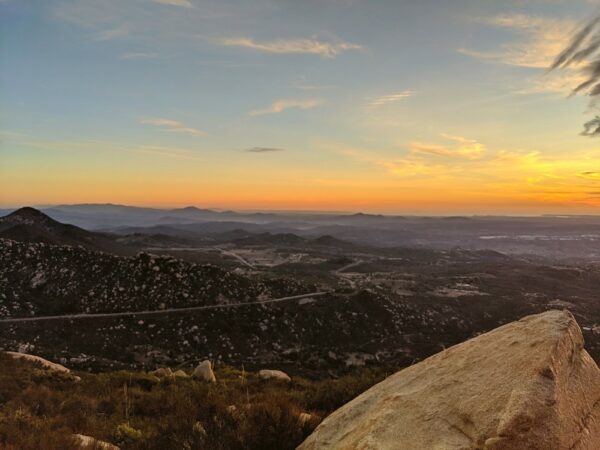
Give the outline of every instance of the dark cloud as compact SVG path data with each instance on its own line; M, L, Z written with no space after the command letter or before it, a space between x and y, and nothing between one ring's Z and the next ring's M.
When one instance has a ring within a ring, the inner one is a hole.
M246 149L243 151L254 153L260 153L275 152L284 151L284 149L279 148L259 147L254 147Z
M561 68L563 69L585 63L583 67L579 69L587 79L574 88L572 94L585 93L592 98L592 106L597 98L600 94L600 16L596 16L578 31L573 36L568 46L559 54L551 65L550 70ZM585 136L600 136L600 115L584 124L584 129L581 134Z
M595 118L589 121L584 124L584 131L582 131L581 135L586 136L595 136L600 135L600 116L596 116Z

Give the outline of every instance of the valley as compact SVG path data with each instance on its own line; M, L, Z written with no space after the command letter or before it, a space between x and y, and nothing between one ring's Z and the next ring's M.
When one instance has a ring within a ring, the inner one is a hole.
M581 324L589 353L600 360L600 305L597 300L600 269L593 261L504 254L494 250L384 247L348 242L332 236L304 237L288 233L225 231L198 236L167 236L152 234L123 235L91 232L77 245L57 245L51 228L44 236L52 241L0 239L0 346L7 350L31 352L80 370L151 369L163 364L190 367L198 360L210 359L219 364L257 368L274 364L292 373L315 378L338 376L357 366L401 367L415 363L447 347L525 315L552 309L569 309ZM119 244L120 252L97 252L96 236ZM45 220L27 225L49 230Z

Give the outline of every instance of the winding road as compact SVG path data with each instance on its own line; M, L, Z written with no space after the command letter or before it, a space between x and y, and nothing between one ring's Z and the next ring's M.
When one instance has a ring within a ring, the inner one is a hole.
M289 301L298 300L305 298L317 297L321 297L329 293L328 291L320 291L311 293L252 302L236 303L190 307L178 308L173 308L157 310L133 311L106 313L76 314L47 316L27 317L0 319L0 324L5 323L33 322L38 321L61 320L71 320L115 317L146 316L184 312L217 309L233 308L254 305L259 305Z

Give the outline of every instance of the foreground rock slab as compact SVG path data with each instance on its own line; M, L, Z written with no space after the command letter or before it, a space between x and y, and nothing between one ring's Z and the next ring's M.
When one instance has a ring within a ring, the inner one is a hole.
M13 352L5 352L6 355L8 355L14 359L20 359L39 364L43 367L48 370L62 373L66 374L70 374L70 370L62 365L52 362L38 356L23 353Z
M328 449L469 450L600 450L600 370L585 350L581 331L572 315L566 311L550 311L542 314L529 316L450 348L389 377L330 415L298 449L303 450Z

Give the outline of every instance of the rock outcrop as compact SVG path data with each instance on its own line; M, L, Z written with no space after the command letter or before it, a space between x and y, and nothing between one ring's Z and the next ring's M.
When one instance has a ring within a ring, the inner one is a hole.
M120 448L110 443L96 439L92 437L84 435L78 434L72 435L81 449L89 450L87 449L100 450L120 450Z
M177 370L172 373L172 377L177 378L189 378L189 375L184 371L180 369L181 370Z
M194 370L192 374L193 378L202 380L207 382L216 383L216 378L212 369L212 365L209 360L205 360L200 363Z
M156 376L157 378L172 377L173 373L171 369L167 367L161 367L149 373L152 375Z
M287 382L291 382L291 378L285 372L278 370L274 370L264 369L259 371L259 378L263 380L275 380Z
M581 331L572 315L566 311L550 311L542 314L529 316L450 348L387 378L329 416L301 446L299 450L329 449L468 450L592 450L600 448L600 370L585 350Z
M70 370L62 365L52 362L38 356L23 353L13 352L4 352L8 355L15 359L20 359L39 364L44 368L51 371L58 372L66 374L70 374Z

